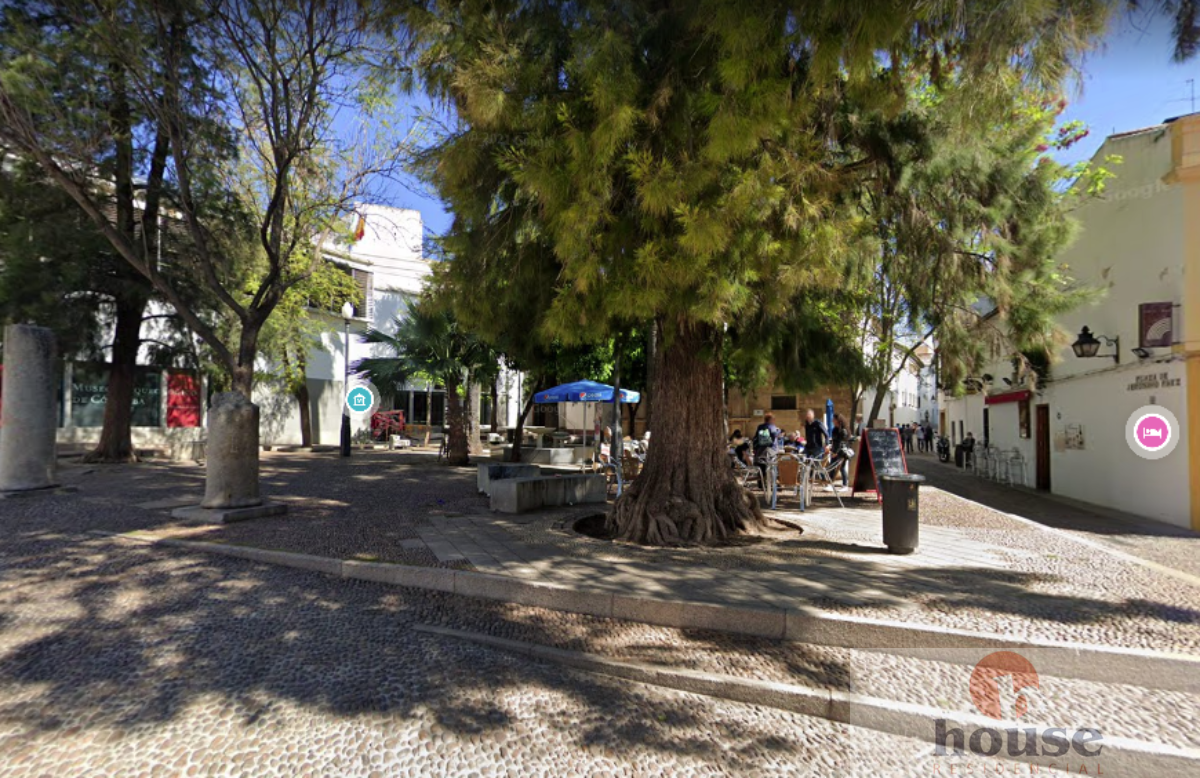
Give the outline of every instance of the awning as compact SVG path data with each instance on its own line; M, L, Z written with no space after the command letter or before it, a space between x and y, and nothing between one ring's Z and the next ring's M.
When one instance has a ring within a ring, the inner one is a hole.
M985 396L985 405L992 405L1024 401L1032 397L1032 390L1027 389L992 395Z

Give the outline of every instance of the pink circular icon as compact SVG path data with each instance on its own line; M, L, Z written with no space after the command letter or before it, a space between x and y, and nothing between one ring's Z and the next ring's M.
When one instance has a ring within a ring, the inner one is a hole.
M1138 443L1141 447L1149 451L1156 451L1162 449L1169 442L1171 435L1171 429L1169 423L1164 417L1152 413L1141 417L1135 425L1135 436Z

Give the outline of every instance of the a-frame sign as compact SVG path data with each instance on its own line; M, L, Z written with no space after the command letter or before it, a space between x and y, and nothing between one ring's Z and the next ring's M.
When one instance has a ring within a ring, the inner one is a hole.
M908 472L899 430L895 428L872 428L864 431L853 480L851 497L860 492L875 492L878 500L882 498L879 489L879 477L883 475L904 474Z

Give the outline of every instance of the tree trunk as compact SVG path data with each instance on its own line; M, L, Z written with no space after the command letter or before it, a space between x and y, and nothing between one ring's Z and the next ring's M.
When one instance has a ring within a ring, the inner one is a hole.
M524 421L532 408L534 393L531 392L521 411L514 427L513 444L509 461L515 463L520 463L522 460L522 441L523 437Z
M458 393L460 382L457 377L448 377L445 382L446 416L448 430L447 462L452 465L464 466L469 464L470 458L466 430L466 422L462 400Z
M499 383L500 379L498 373L496 377L493 381L491 388L491 411L490 432L495 434L498 430L499 404Z
M137 457L131 440L132 409L136 379L137 358L140 346L140 334L146 301L142 295L135 294L117 298L114 341L112 345L102 431L96 448L85 457L85 461L115 463L136 461Z
M653 401L658 344L658 327L657 322L651 322L647 332L646 355L646 368L645 385L642 394L642 400L645 404L645 429L650 430L652 425L654 405Z
M607 523L620 539L651 545L712 544L739 533L752 531L766 524L756 499L737 483L727 456L723 428L722 367L716 358L719 333L709 326L682 324L672 338L663 340L655 354L654 429L644 471L617 501Z
M888 387L886 384L875 388L875 396L869 414L864 417L864 427L870 428L879 416L883 403L888 392Z
M311 401L309 390L306 381L302 381L297 386L294 396L298 403L301 444L303 448L311 448L312 442Z
M466 388L466 404L464 409L465 421L465 430L468 451L471 456L482 456L483 448L481 440L481 426L480 422L481 404L481 387L469 373Z

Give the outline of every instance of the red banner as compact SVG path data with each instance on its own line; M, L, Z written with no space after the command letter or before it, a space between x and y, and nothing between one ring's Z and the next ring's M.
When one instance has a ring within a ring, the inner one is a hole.
M195 373L171 371L168 375L167 422L168 428L190 428L199 427L201 422L200 381Z

